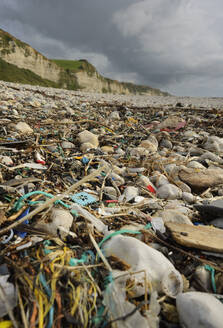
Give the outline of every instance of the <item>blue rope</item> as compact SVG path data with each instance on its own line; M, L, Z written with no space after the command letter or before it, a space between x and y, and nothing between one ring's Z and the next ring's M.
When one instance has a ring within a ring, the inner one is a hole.
M211 278L212 288L215 294L217 291L215 280L215 269L212 267L208 265L205 265L204 268L211 273Z
M52 293L50 287L49 287L45 278L43 274L44 273L40 273L39 277L40 281L44 288L49 298L51 297ZM49 320L47 326L47 328L52 328L53 324L54 310L54 306L52 305L49 311Z

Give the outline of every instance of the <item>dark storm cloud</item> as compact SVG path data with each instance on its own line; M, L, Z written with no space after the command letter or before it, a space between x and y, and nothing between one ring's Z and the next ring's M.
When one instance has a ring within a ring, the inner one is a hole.
M13 0L1 0L0 5L0 19L2 28L28 43L51 58L86 58L93 62L102 74L123 80L130 80L161 88L176 94L206 95L223 96L223 63L222 14L223 4L221 0L129 0Z

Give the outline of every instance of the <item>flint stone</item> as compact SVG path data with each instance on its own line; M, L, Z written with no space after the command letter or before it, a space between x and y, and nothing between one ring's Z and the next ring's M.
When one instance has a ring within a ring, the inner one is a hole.
M163 199L170 199L172 200L181 198L182 194L182 192L179 188L172 184L165 184L163 185L157 189L157 197Z
M75 147L76 146L72 143L67 141L63 141L61 145L63 149L74 149Z
M196 161L190 161L187 165L188 168L194 168L201 169L205 169L205 167L200 163Z
M191 130L187 130L189 131L185 131L185 133L183 135L185 139L190 139L199 138L200 136L195 132Z
M191 221L187 216L176 210L174 210L168 209L170 210L165 210L159 213L160 215L161 213L162 218L164 222L164 223L171 222L178 223L182 223L186 224L193 225Z
M175 128L180 122L184 122L185 121L181 118L177 116L169 116L169 117L159 124L158 127L159 129L168 128Z
M223 199L220 199L213 201L211 203L207 203L200 205L202 204L195 204L194 206L202 215L206 215L211 218L209 220L212 218L221 217L223 216ZM207 220L209 219L207 218L206 218Z
M207 159L220 164L223 164L223 159L219 156L211 152L208 151L206 152L202 155L201 154L200 160L205 160Z
M145 140L140 143L139 147L142 147L146 149L151 152L156 152L158 147L158 142L156 138L154 137L156 136L150 136L149 138Z
M114 152L114 148L111 146L102 146L101 149L103 152L108 153L113 153Z
M133 156L139 157L142 156L148 156L150 152L148 152L150 151L142 147L135 147L137 148L133 148L130 152L130 155Z
M202 285L207 291L212 291L211 278L211 272L206 269L204 265L199 265L201 266L196 267L195 273L193 274L193 278L198 279L199 281Z
M182 195L182 199L188 203L190 204L194 203L195 199L194 195L192 193L188 192L183 192Z
M182 192L191 193L191 188L186 184L180 180L175 179L177 180L174 181L177 185L182 191Z
M132 200L133 199L138 196L139 192L138 188L137 188L133 186L127 186L123 194L119 197L119 201L124 202L128 202Z
M85 152L90 149L95 149L96 147L90 143L88 142L81 144L80 149L82 152Z
M31 134L33 133L33 129L26 123L24 122L20 122L18 123L17 123L15 127L17 131L21 133L22 134Z
M165 175L158 173L160 174L155 175L151 177L151 181L154 183L157 188L158 188L164 185L169 184L169 182Z
M85 131L80 132L78 135L79 140L81 144L85 143L89 143L94 146L93 147L93 148L97 148L99 144L98 137L98 136L94 134L87 130L83 130Z
M67 114L72 115L76 114L75 113L75 112L72 108L68 107L66 109Z
M119 175L124 175L126 172L126 167L124 167L120 168L119 166L115 165L113 167L113 172Z
M109 196L109 198L114 200L117 199L118 194L117 193L116 189L113 187L107 186L106 188L105 186L103 191L105 195Z
M114 120L120 120L119 112L118 111L114 111L109 115L109 119Z
M209 224L214 226L215 227L222 229L223 229L223 217L219 218L213 220L209 222Z
M116 151L116 153L120 155L124 155L125 153L125 151L120 148L119 147Z
M163 147L168 149L172 149L173 146L171 141L167 139L162 139L160 143L160 147Z
M190 168L185 168L179 171L179 178L193 189L202 190L202 189L206 189L210 187L219 186L217 185L223 184L223 170L217 168L215 169L203 169L198 171L198 170Z
M169 174L172 174L176 167L176 164L172 163L174 164L168 164L164 167L166 172Z
M207 140L205 144L204 143L204 148L208 150L217 152L218 153L222 153L223 151L223 138L220 138L216 136L209 136Z
M154 289L159 293L161 292L173 297L182 292L183 286L182 277L172 264L163 254L135 238L119 235L113 237L107 241L103 247L104 253L106 257L113 255L124 261L131 266L131 272L145 270L146 274ZM143 286L145 280L144 273L140 273L135 277L136 281L136 287L134 291L136 297L139 296L144 295L145 289Z

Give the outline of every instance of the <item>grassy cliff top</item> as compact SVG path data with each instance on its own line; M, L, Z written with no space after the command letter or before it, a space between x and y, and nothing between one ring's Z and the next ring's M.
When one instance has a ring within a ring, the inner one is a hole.
M96 72L96 68L86 60L85 59L75 60L70 60L56 59L52 59L53 63L54 62L60 67L66 70L68 70L72 72L85 71L90 74L94 73Z

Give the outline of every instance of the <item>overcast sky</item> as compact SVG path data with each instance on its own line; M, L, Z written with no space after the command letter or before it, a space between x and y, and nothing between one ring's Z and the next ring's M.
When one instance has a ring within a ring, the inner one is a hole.
M206 96L223 96L223 0L218 0L0 0L0 27L25 42L26 42L49 58L79 59L85 58L95 65L99 72L106 76L120 80L149 85L177 95Z

